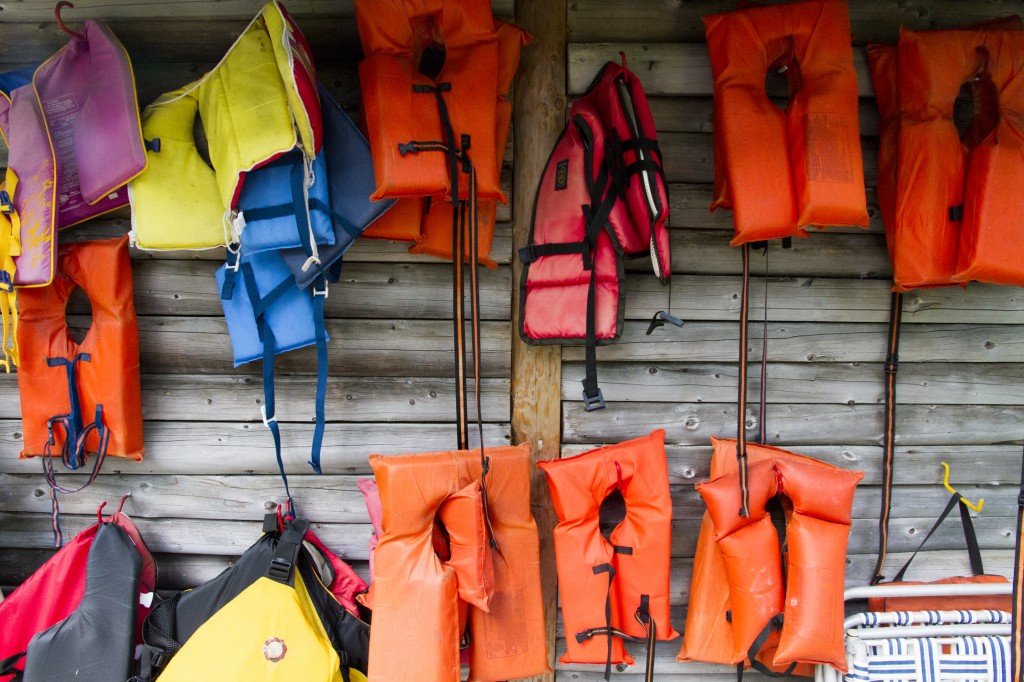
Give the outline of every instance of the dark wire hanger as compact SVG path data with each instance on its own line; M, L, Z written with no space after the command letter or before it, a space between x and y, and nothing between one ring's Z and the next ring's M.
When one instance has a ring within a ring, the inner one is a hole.
M65 7L70 8L74 8L74 4L66 0L61 0L56 5L54 9L54 14L58 27L65 33L74 38L79 38L81 39L85 37L82 33L72 30L65 25L61 17L61 12Z

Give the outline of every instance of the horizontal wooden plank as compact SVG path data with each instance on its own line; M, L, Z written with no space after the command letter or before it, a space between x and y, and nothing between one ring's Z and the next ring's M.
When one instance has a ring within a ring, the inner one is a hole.
M620 62L619 52L625 52L630 69L639 76L647 95L668 96L707 96L713 94L713 79L707 47L702 43L603 42L599 43L570 43L567 48L568 90L571 95L582 94L607 61ZM854 48L854 62L858 83L858 94L863 97L873 96L873 92L863 48Z
M714 175L713 135L704 133L667 132L658 135L658 139L667 180L671 183L712 183ZM877 157L878 141L874 138L862 138L862 164L866 186L875 187L877 180Z
M198 423L150 421L144 423L146 453L142 463L109 456L104 464L104 474L167 474L190 475L223 474L277 474L273 438L263 424L243 422ZM363 422L351 424L330 422L326 427L321 458L324 474L370 474L367 456L372 453L393 454L456 449L457 444L455 423L424 424ZM313 424L295 423L282 428L282 457L287 473L304 474L311 472L308 463L313 432ZM0 420L0 471L42 475L38 459L19 460L16 456L22 445L21 420ZM510 435L508 424L484 424L484 443L489 446L508 445ZM476 429L470 429L470 443L477 444Z
M682 329L665 326L648 335L649 319L626 322L622 338L617 343L598 349L599 362L636 362L736 361L739 327L737 323L687 320ZM881 381L883 362L885 358L887 324L813 322L783 323L770 321L768 325L768 357L771 362L846 362L879 363L874 370ZM932 362L960 362L1011 363L1024 362L1024 342L1014 325L908 324L901 328L900 360L909 363ZM751 324L748 351L752 361L760 361L762 324L758 321ZM562 349L563 362L578 362L584 359L584 348L566 345Z
M953 481L957 486L976 485L982 491L997 486L1012 486L1019 483L1020 446L1007 444L979 446L896 446L894 458L894 481L896 485L913 484L939 486L943 480L942 460L951 463ZM792 449L800 454L818 459L842 468L861 470L865 474L861 486L880 485L882 480L882 448L878 446L852 445L800 445ZM669 443L666 447L666 459L670 483L674 485L691 485L710 477L711 444L677 445ZM571 444L562 448L562 458L585 453L605 443L597 444Z
M103 502L117 500L130 492L131 497L124 510L134 519L192 519L201 524L208 520L229 521L247 521L260 518L287 500L280 477L272 475L257 476L245 475L211 476L189 475L132 475L100 475L89 487L75 495L62 495L59 500L62 514L89 515ZM289 484L296 504L306 518L320 522L369 524L370 520L355 476L300 474L289 476ZM50 501L46 483L38 475L0 474L0 512L50 513Z
M794 239L790 248L782 248L777 242L770 244L766 254L763 249L751 253L751 272L761 276L767 270L770 276L810 276L843 278L890 279L892 275L884 235L877 233L840 233L813 231L804 239ZM719 274L735 272L741 260L741 249L727 247L733 236L733 230L725 231L674 229L670 231L673 273L698 274ZM626 260L626 269L636 272L650 272L649 259ZM757 296L764 283L755 278L751 288L751 296Z
M251 0L220 0L214 3L192 0L133 0L129 2L103 2L99 0L80 0L73 9L65 10L62 16L66 24L73 27L75 22L89 18L102 20L121 19L135 19L146 20L191 18L204 20L215 19L247 20L259 12L262 3ZM353 0L283 0L282 4L296 21L307 17L311 23L330 17L348 17L350 22L355 15L355 6ZM19 0L15 2L4 2L1 15L5 22L47 22L53 20L53 4L44 0ZM500 17L512 17L514 10L513 0L491 0L493 15Z
M736 398L739 369L735 364L669 364L638 361L634 363L614 363L609 366L599 366L601 388L606 400L614 402L727 402ZM1024 364L986 364L904 363L900 367L898 378L898 399L900 404L996 404L1017 405L1024 404ZM767 369L767 402L772 403L883 404L884 387L881 375L873 364L770 363ZM563 399L575 400L585 373L584 363L563 364ZM761 393L760 370L755 367L748 378L750 394L754 400Z
M346 317L388 319L450 319L452 312L452 276L450 264L386 264L354 263L344 268L340 282L332 287L326 303L326 318ZM200 261L135 261L134 266L134 297L136 309L149 315L206 316L221 317L223 310L214 278L215 263ZM509 291L511 274L507 268L494 271L482 269L480 277L480 310L482 320L510 319ZM69 305L69 312L82 314L82 306Z
M681 445L703 444L713 435L734 437L736 432L736 404L636 403L614 403L603 411L585 412L582 402L563 402L563 443L614 442L636 437L657 428L666 428L668 441ZM897 442L903 445L986 445L1004 443L1021 443L1021 421L1024 417L1024 406L935 405L901 405L897 413L896 428ZM883 406L775 404L769 405L766 420L769 444L795 448L801 445L869 445L882 443ZM756 403L748 406L747 426L750 437L757 431Z
M451 321L396 319L392 320L336 319L325 322L328 334L329 372L332 376L452 376L454 369L453 331ZM223 317L176 317L147 315L139 318L140 360L142 373L262 375L262 365L259 361L233 367L230 340ZM481 325L481 374L485 377L508 377L510 361L508 345L511 325L506 321L483 321ZM316 353L312 347L282 354L275 359L275 367L279 375L298 374L315 375L317 371ZM85 329L89 320L81 316L68 316L72 329Z
M713 98L704 96L678 97L656 96L648 99L653 118L658 132L696 132L709 133L713 131ZM859 118L860 136L865 137L878 137L879 116L877 106L873 98L865 98L859 99Z
M703 42L705 33L701 17L707 14L730 11L736 8L735 0L688 0L684 3L644 3L626 4L605 0L577 0L568 5L568 39L572 42L587 43L608 41ZM849 13L854 43L860 45L877 42L891 42L897 40L900 25L913 30L951 28L1012 13L1024 13L1024 4L1017 0L999 0L995 2L959 2L947 0L858 0L849 4ZM777 4L782 0L769 0L760 4Z
M409 243L361 238L345 253L344 260L345 264L359 262L387 263L396 262L437 264L439 260L433 256L409 253ZM130 210L126 207L110 214L96 218L61 234L62 243L115 237L130 232ZM132 258L138 260L198 260L223 262L225 255L224 248L193 250L146 250L131 248ZM494 240L492 244L491 257L499 264L510 264L512 256L510 210L506 207L502 208L499 203L499 221L495 226ZM502 221L501 212L509 213Z
M884 322L889 320L890 281L807 277L769 278L768 317L774 321ZM625 312L627 319L650 320L657 311L669 309L669 295L671 291L671 313L684 320L739 319L742 288L740 277L682 275L673 277L671 289L648 274L627 275ZM950 287L915 291L904 297L903 323L946 323L1021 324L1024 320L1024 299L1018 288L973 284L966 288ZM751 295L749 319L763 317L763 296ZM736 263L737 273L742 268L737 254Z
M712 212L709 209L713 196L712 185L705 183L670 183L669 194L670 207L669 222L672 227L723 230L729 231L733 230L732 214L730 210L723 209ZM870 224L867 229L856 227L830 227L827 233L883 234L883 227L878 207L877 194L873 187L867 187L866 192L867 204ZM817 230L811 230L815 234L819 234Z
M132 518L153 553L238 556L261 536L262 512L256 521L241 521ZM20 549L42 548L52 546L51 514L1 513L0 518L0 547ZM373 527L369 524L325 524L313 520L310 527L336 555L346 560L368 560L367 543ZM69 538L96 522L95 512L84 516L61 514L62 532Z
M440 422L454 419L457 382L453 379L363 377L333 377L327 383L325 409L327 422ZM142 403L144 419L166 421L222 421L226 418L259 423L264 402L264 386L261 378L249 376L142 375ZM310 422L315 412L316 378L280 376L275 379L275 406L278 422ZM509 380L504 378L482 379L480 394L483 420L489 422L505 422L509 420ZM17 419L20 415L17 387L13 381L0 381L0 419ZM476 419L473 383L469 381L469 419Z

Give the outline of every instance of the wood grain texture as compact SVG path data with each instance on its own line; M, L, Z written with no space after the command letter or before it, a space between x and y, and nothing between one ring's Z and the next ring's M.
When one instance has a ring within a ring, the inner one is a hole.
M563 128L567 105L565 70L566 0L517 0L516 21L533 35L533 43L524 49L515 85L514 129L530 133L518 135L514 141L515 172L514 183L518 189L514 198L513 251L529 243L533 210L533 191L542 176L551 148ZM559 456L561 435L560 395L561 359L558 347L527 346L518 336L522 292L518 285L524 268L517 257L513 262L510 294L512 321L510 338L512 365L512 434L514 443L530 443L532 461L546 460ZM552 509L545 478L535 466L531 475L531 502L540 537L540 559L548 658L551 671L531 678L535 682L550 682L555 679L555 621L557 613L556 575L552 532L557 520Z

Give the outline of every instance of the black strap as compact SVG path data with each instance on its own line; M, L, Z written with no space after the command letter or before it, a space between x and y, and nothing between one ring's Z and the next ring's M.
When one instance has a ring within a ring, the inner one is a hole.
M1022 552L1022 544L1024 536L1024 458L1022 458L1021 481L1017 503L1018 507L1017 516L1017 532L1015 542L1015 552L1013 586L1013 595L1011 637L1011 679L1018 680L1024 672L1024 627L1022 627L1022 618L1024 618L1024 552Z
M783 622L783 614L778 614L769 620L749 648L747 655L752 668L769 677L780 678L788 675L796 668L797 662L791 663L785 671L775 672L756 658L758 654L773 630L781 630ZM744 662L740 662L737 666L737 678L738 682L742 681L744 669Z
M879 545L878 554L871 584L877 584L885 578L881 573L886 557L892 493L895 438L896 378L898 367L898 355L902 307L902 293L893 291L891 298L887 353L884 369L885 375L885 404L883 446L883 479L880 516L879 521Z
M518 253L520 259L523 264L532 263L542 256L555 255L566 255L585 254L587 245L586 241L575 242L553 243L537 245L532 244L521 248Z
M20 682L23 677L23 672L19 670L15 670L14 667L26 654L26 652L21 652L0 660L0 676L11 675L10 682Z
M306 534L309 529L309 522L305 519L293 518L288 519L276 545L273 558L268 568L266 576L274 581L291 586L294 586L294 569Z
M984 570L980 550L973 523L966 505L957 503L963 498L956 492L950 498L946 506L922 541L894 578L894 582L900 582L904 580L905 574L911 563L930 538L947 517L955 506L959 507L963 530L971 567L972 575L984 575Z

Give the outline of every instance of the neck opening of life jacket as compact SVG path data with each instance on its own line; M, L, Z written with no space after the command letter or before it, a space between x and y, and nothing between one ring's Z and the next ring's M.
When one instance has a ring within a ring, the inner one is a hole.
M215 678L278 681L299 680L341 682L365 682L370 627L344 608L328 589L309 546L309 522L303 519L286 518L282 529L277 514L271 513L264 519L264 535L229 568L200 587L179 594L157 605L146 620L140 682L149 682L157 675L165 682Z
M739 674L748 663L762 672L792 672L813 675L803 663L825 663L843 671L847 670L842 630L844 577L854 491L864 472L844 470L779 448L750 444L748 454L749 515L736 514L741 502L735 440L712 439L711 479L696 485L708 508L702 522L692 575L684 641L678 659L738 665ZM769 500L779 498L785 517L785 552L781 551L779 534L769 512Z
M1020 248L1007 227L1022 213L1012 200L1018 190L1015 178L1024 177L1024 151L1019 140L1018 112L1024 111L1024 98L1020 94L1020 72L1013 66L1024 51L1024 25L1019 17L1006 17L955 30L931 31L901 31L898 45L869 45L867 56L880 114L880 140L878 156L878 196L893 273L885 374L885 409L882 500L879 522L879 547L873 583L881 582L886 557L894 462L896 387L903 293L914 288L963 285L972 280L1015 285L1024 283ZM967 121L960 117L965 94L969 103ZM934 111L930 118L923 115L926 105Z
M402 679L454 682L460 679L459 648L466 622L469 627L469 679L491 682L540 675L548 670L540 579L538 534L530 509L530 451L528 446L489 447L487 482L491 504L485 509L480 479L485 475L475 450L389 456L371 455L369 459L380 491L381 532L375 554L374 576L369 595L374 614L370 645L370 679L379 682ZM435 521L439 516L449 538L448 547L437 547Z
M626 68L624 54L621 65L608 62L582 97L572 104L569 122L552 151L538 187L528 245L518 251L524 266L521 281L520 337L528 344L562 344L584 340L586 347L586 373L583 383L584 406L587 411L604 408L605 402L597 381L596 346L616 342L623 332L625 309L623 259L649 256L655 274L663 285L670 281L670 249L667 222L669 213L668 192L653 120L642 86L636 76ZM668 314L663 318L681 327L682 322Z
M0 679L25 668L25 658L20 658L20 652L25 652L34 636L55 626L78 609L87 591L87 576L92 559L91 550L97 539L100 527L114 524L124 531L131 540L133 550L141 560L141 572L136 593L129 603L137 610L136 627L131 634L131 646L141 642L141 627L153 601L156 581L156 564L137 528L122 511L127 495L114 514L104 517L102 511L106 503L102 503L97 510L97 522L79 533L49 559L0 603L0 618L5 624L0 636L0 659L11 665L0 664ZM69 657L50 650L50 654L67 664ZM56 676L49 679L72 679L74 674ZM74 661L94 658L83 654L80 658L70 657ZM102 551L107 565L114 559ZM115 581L122 577L122 570L115 570ZM127 572L127 563L116 562ZM116 679L112 676L102 679Z
M144 453L137 322L133 301L132 271L127 238L64 244L57 251L56 276L49 287L23 289L19 292L20 322L18 327L19 347L24 350L18 376L24 436L21 458L40 456L51 496L56 546L61 545L57 493L73 493L89 485L97 477L106 455L141 460ZM80 287L92 305L92 323L82 342L76 343L71 337L64 311L73 292ZM59 457L66 468L74 470L85 466L89 455L94 455L91 474L78 489L65 488L57 483L53 458Z
M610 679L611 665L634 663L622 640L647 643L646 681L653 678L655 640L670 640L679 636L670 623L670 572L672 508L664 446L664 430L657 430L647 436L568 458L537 463L546 474L558 522L554 531L555 551L567 647L561 663L605 663L605 679ZM625 502L625 518L611 532L607 539L601 536L600 503L617 490Z

